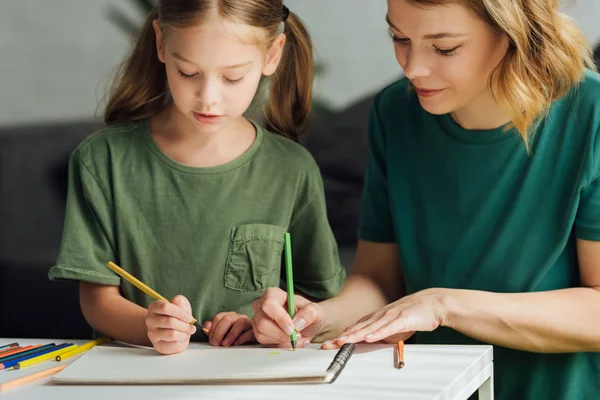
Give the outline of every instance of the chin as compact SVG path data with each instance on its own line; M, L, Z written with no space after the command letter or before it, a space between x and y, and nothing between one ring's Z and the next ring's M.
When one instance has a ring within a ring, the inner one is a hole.
M454 110L450 105L439 102L441 103L435 103L431 102L423 101L420 100L420 103L423 109L429 113L435 115L442 115L447 114L453 111Z

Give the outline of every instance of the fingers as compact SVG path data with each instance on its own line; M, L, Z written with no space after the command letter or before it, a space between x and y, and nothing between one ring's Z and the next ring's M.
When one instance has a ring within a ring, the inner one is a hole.
M257 341L262 344L271 346L279 344L284 344L288 347L291 347L290 338L276 323L267 317L264 314L257 318L257 314L252 320L253 331Z
M255 314L257 313L262 314L276 323L282 331L286 333L288 336L292 334L293 330L293 322L288 312L284 307L287 302L287 294L279 288L268 288L260 299L252 304Z
M249 329L240 335L235 341L233 345L238 346L247 343L255 342L256 341L253 330Z
M164 301L157 301L152 303L148 309L148 315L145 321L147 328L148 336L157 352L164 354L172 354L180 352L188 347L190 336L196 332L197 328L189 323L193 318L191 314L191 306L188 300L182 296L176 296L171 303Z
M154 343L154 348L158 353L166 355L180 353L188 347L188 341L176 342L166 342L161 341Z
M335 340L329 340L324 342L323 342L321 346L321 349L328 350L339 349L342 345L342 344Z
M176 305L186 311L191 315L192 313L192 309L191 305L189 301L185 296L181 295L176 295L171 301L171 303Z
M372 331L372 332L365 336L365 340L370 343L378 341L383 340L389 337L398 335L398 333L403 333L407 331L405 321L401 318L397 318Z
M249 330L252 331L252 327L250 319L244 315L240 315L238 319L234 322L229 331L223 340L221 344L223 347L227 347L231 345L243 334Z
M172 330L177 331L184 333L188 335L193 335L196 331L196 327L176 318L169 316L157 314L150 314L146 319L146 325L149 332L153 330L160 329Z
M170 329L157 328L152 330L148 332L148 336L153 344L159 342L185 342L189 341L190 335L176 330Z
M177 296L173 299L179 303L177 304L171 303L161 300L154 302L147 308L150 313L168 316L179 319L184 322L189 324L193 319L191 312L191 306L187 311L178 305L187 306L183 301L177 298L181 298L179 297L186 299L182 296ZM186 298L187 305L190 305Z
M305 301L298 305L299 309L294 318L294 326L297 331L301 331L308 327L309 327L316 323L320 323L323 318L323 311L320 305L311 302L305 299L301 299Z
M337 339L338 342L343 343L356 343L362 341L368 341L366 342L376 341L372 335L372 333L381 327L387 324L390 321L385 317L376 317L367 324L358 329L350 330L349 333L340 335Z
M289 336L293 331L293 322L284 306L287 302L287 294L279 288L270 288L266 290L261 298L252 303L252 307L254 311L254 316L252 320L253 329L256 340L260 343L272 346L280 344L286 344L290 346Z
M238 319L245 317L238 314L234 312L225 312L217 314L212 321L212 326L209 335L209 343L214 346L221 346L226 336L233 327ZM236 332L240 328L236 328Z

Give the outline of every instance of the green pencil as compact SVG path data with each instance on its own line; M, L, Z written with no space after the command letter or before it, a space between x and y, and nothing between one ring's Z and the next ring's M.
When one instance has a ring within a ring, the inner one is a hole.
M293 318L295 314L294 297L293 271L292 264L291 238L290 234L286 232L284 236L284 249L285 253L286 275L286 282L288 298L288 306L290 317ZM297 342L295 329L290 336L290 340L292 345L293 350L295 350Z

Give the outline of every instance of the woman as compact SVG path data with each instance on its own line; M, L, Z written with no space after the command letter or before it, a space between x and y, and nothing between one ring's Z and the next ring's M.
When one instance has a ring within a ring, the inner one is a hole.
M271 288L254 305L253 329L257 340L263 344L289 346L289 333L293 326L303 336L300 345L326 340L322 348L335 348L344 343L405 340L412 336L417 343L456 344L490 343L494 345L496 397L500 399L593 398L600 392L600 317L600 104L600 76L592 70L591 50L582 33L558 9L558 0L463 0L388 0L387 20L397 59L407 78L386 87L374 100L370 123L370 159L366 175L357 253L351 274L340 295L317 304L297 295L297 312L293 320L286 314L286 293Z

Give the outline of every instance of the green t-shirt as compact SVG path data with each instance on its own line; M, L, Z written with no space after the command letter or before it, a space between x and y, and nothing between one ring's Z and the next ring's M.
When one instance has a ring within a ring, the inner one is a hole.
M564 97L553 103L547 117L538 127L529 156L523 141L514 130L504 132L502 128L486 131L465 130L448 115L432 115L424 110L406 80L396 82L379 93L373 104L370 125L370 156L366 177L359 234L360 239L376 242L397 242L408 294L430 287L457 288L509 293L544 291L580 286L576 248L576 238L600 242L600 75L588 71L584 82ZM495 392L498 400L527 399L588 399L600 397L600 353L538 354L495 347ZM447 328L441 328L433 332L414 335L417 342L439 344L476 344L474 340Z
M255 141L242 156L222 166L199 168L182 165L162 153L152 138L146 121L106 127L87 138L72 154L70 160L69 183L63 239L57 264L49 272L50 279L70 279L120 286L124 297L144 307L155 301L112 272L106 265L111 260L168 299L180 293L190 300L194 316L201 322L213 318L218 312L229 311L252 315L251 303L268 287L278 287L285 272L282 255L285 231L291 234L295 290L318 300L337 295L345 279L345 272L339 261L337 245L327 220L325 198L319 169L310 154L297 143L258 127ZM194 340L206 340L199 329Z

